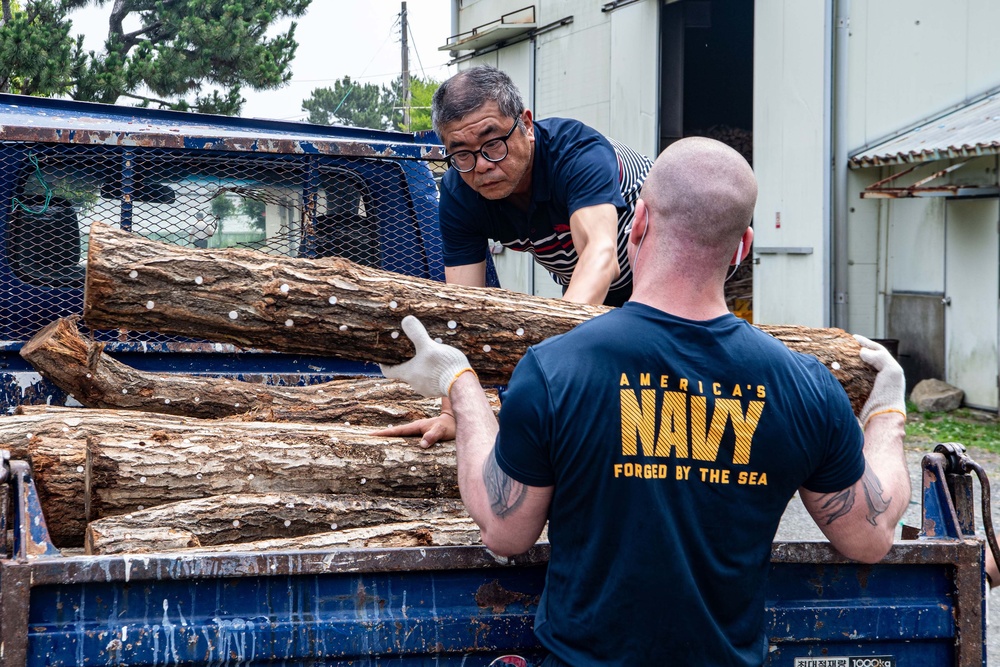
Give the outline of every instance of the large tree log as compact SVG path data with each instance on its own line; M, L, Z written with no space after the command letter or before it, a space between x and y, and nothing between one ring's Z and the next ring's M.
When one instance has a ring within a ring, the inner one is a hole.
M464 505L457 499L419 499L336 495L266 494L234 494L166 504L150 509L93 521L87 527L85 545L87 554L107 554L160 551L178 548L259 541L266 539L288 539L338 530L394 523L420 521L432 524L442 519L469 518Z
M445 444L423 451L409 439L371 436L365 428L311 424L199 420L136 412L64 408L56 412L0 417L0 448L11 449L15 455L27 455L39 484L52 489L82 489L83 514L78 500L55 504L50 496L44 509L50 526L61 525L68 531L84 522L180 500L232 493L337 493L411 497L458 497L453 444ZM37 442L59 450L59 455L48 455L43 466L34 449ZM65 536L62 546L77 546L83 542L83 531Z
M481 378L487 383L504 383L528 346L567 330L607 309L524 295L506 290L455 286L367 268L337 257L318 260L275 257L247 250L196 250L153 241L97 223L91 227L84 311L85 319L92 327L149 330L288 352L327 354L354 360L399 363L412 355L412 346L399 330L400 319L409 313L421 318L431 335L462 349ZM860 360L858 343L842 330L763 325L759 327L798 351L814 355L835 373L858 412L871 390L875 371Z
M86 407L137 410L210 419L238 415L261 420L385 425L403 423L439 414L440 400L421 397L406 384L377 377L344 378L316 385L288 387L202 376L140 371L105 354L102 343L88 342L80 335L75 318L63 318L46 326L24 345L20 353L44 377L50 380Z

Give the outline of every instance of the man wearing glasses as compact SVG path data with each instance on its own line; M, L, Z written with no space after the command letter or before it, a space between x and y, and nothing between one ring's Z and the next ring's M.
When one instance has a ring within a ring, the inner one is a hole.
M447 282L472 286L485 286L485 260L489 238L514 251L530 252L564 290L564 298L570 301L621 306L631 294L631 272L625 255L626 229L632 219L635 202L651 161L628 147L608 139L579 121L556 118L535 121L509 76L495 67L481 66L462 71L441 85L433 98L433 123L448 153L449 170L441 184L440 220Z
M442 180L439 217L443 245L446 283L485 287L488 244L491 239L512 250L531 253L563 288L563 298L574 302L622 306L632 294L632 274L626 255L627 238L639 192L652 161L626 146L609 139L579 121L559 118L533 120L510 76L492 66L478 66L458 73L440 86L432 99L433 126L444 144L450 168ZM421 447L455 437L455 423L445 402L442 416L378 432L384 435L422 435Z

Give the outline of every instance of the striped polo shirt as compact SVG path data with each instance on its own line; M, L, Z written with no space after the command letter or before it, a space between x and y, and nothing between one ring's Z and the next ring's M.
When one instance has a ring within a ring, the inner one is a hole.
M504 200L488 200L466 185L457 171L449 170L442 179L439 218L446 266L459 266L479 263L486 258L489 239L515 251L531 253L559 285L568 285L578 259L572 240L569 220L573 212L588 206L610 203L618 209L618 260L621 274L609 287L614 290L630 285L632 278L626 255L627 236L642 183L652 164L651 160L621 143L606 138L595 130L576 120L557 118L535 120L535 151L533 159L531 202L526 212Z

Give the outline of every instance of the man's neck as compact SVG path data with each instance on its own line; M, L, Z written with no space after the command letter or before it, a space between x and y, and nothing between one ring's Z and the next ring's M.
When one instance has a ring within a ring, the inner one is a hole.
M631 301L644 304L680 318L696 321L706 321L728 314L729 310L725 300L724 286L716 284L715 280L693 281L689 275L673 280L659 281L655 284L640 282L635 284Z
M520 193L515 192L508 196L506 200L521 211L526 211L529 209L531 201L531 194L529 189L529 192Z

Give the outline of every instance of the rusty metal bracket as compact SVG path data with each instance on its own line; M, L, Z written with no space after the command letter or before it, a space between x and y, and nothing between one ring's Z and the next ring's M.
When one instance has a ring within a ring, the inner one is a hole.
M924 456L921 463L922 469L922 491L923 511L922 522L918 537L929 539L961 539L963 535L961 527L962 523L958 516L953 498L947 484L947 470L949 466L948 456L944 452L936 451Z
M992 518L991 495L991 489L988 477L984 469L976 462L965 454L965 447L956 443L942 443L935 446L935 451L943 453L947 457L949 466L955 473L948 476L963 476L969 479L969 490L968 494L971 504L971 482L970 471L975 472L981 487L981 504L984 530L987 542L996 562L1000 564L1000 551L995 534Z
M10 460L5 464L9 469L10 487L14 497L15 509L13 513L13 552L16 559L23 562L31 558L46 556L61 556L60 552L51 541L36 488L29 465L25 461Z
M901 177L911 173L921 165L916 165L898 173L889 176L865 188L859 196L863 199L890 199L924 197L952 197L995 196L1000 190L997 185L948 184L936 185L926 185L930 182L944 177L968 164L969 159L949 166L919 180L909 186L889 187L889 185Z

